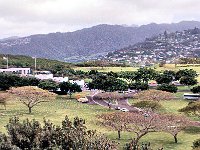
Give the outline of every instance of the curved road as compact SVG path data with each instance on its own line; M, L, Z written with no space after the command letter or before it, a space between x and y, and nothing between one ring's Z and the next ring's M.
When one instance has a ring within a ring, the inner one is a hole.
M138 112L142 110L136 107L131 106L128 102L128 99L119 99L121 100L117 100L116 103L117 104L110 104L111 109L115 109L116 107L125 108L132 112ZM92 94L94 95L86 96L89 101L89 104L97 104L101 106L109 108L109 104L108 102L104 100L96 99L92 98L95 97L93 96L99 93L97 91L96 93Z

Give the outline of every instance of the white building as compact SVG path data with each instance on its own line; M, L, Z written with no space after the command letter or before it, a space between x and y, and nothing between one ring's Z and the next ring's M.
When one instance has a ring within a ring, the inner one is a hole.
M74 83L78 84L81 88L84 87L85 83L85 81L83 80L69 80L70 83L74 84Z
M53 77L52 81L53 80L56 82L68 82L68 77Z
M53 81L53 74L49 71L35 71L34 73L36 78L43 80L48 79L52 79Z
M17 74L24 76L26 76L30 74L31 73L31 69L29 68L9 68L7 69L0 69L0 72L10 73Z
M68 77L53 77L53 74L49 71L35 71L34 74L36 75L33 75L37 78L41 80L45 80L50 79L56 82L68 82Z

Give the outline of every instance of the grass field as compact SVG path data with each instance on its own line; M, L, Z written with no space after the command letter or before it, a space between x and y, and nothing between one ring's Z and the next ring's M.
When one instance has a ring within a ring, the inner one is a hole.
M19 116L21 120L27 118L32 119L34 118L40 121L42 121L44 117L51 120L55 125L60 125L62 120L64 119L65 115L68 115L70 119L72 119L77 116L86 119L86 126L90 129L95 129L99 132L103 133L113 140L116 140L117 136L117 132L111 131L104 127L97 125L97 120L95 116L102 113L106 113L115 110L110 110L106 108L96 105L91 105L78 103L75 99L70 100L67 96L60 96L55 100L50 102L44 103L38 104L40 105L33 107L33 114L28 114L28 109L24 105L17 101L13 100L8 103L7 110L3 110L3 106L0 105L0 131L6 133L6 128L4 127L7 123L10 117ZM163 146L165 150L190 150L192 143L195 139L199 138L200 133L200 129L193 130L189 129L186 131L182 131L178 136L178 144L174 144L173 138L170 134L164 133L152 133L145 136L141 139L141 142L149 141L155 149L156 148ZM164 111L170 113L175 113L175 114L179 113L177 110L187 105L188 102L183 100L176 100L172 101L161 102L164 108ZM127 142L134 137L134 133L122 132L122 138L119 142L120 142L120 149L122 149L123 145ZM87 92L78 94L84 96ZM130 100L130 103L134 103L134 100ZM181 93L176 95L181 96Z
M74 67L73 69L77 70L88 71L93 70L97 70L101 72L107 72L111 71L115 72L126 71L135 71L140 67ZM182 69L192 69L198 72L199 74L200 72L200 66L196 66L188 65L190 66L178 64L175 68L175 65L173 64L168 64L164 65L164 67L160 67L157 65L156 65L150 68L153 68L157 70L157 71L170 70L177 70L175 71Z
M81 70L86 72L92 70L97 70L101 72L107 72L111 71L115 72L126 71L135 71L139 68L133 67L74 67L76 68L72 68L76 70Z

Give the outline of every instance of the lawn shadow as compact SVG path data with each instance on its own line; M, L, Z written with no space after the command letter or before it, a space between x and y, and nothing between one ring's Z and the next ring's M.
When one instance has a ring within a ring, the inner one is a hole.
M188 128L184 129L184 132L190 134L200 134L200 127L186 127Z

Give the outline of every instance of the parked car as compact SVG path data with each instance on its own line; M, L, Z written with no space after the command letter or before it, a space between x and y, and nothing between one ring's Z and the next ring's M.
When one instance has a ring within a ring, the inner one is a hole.
M86 98L81 98L77 99L78 102L87 103L88 101L89 100L85 97Z
M128 112L129 110L126 108L121 108L120 110L124 112Z

